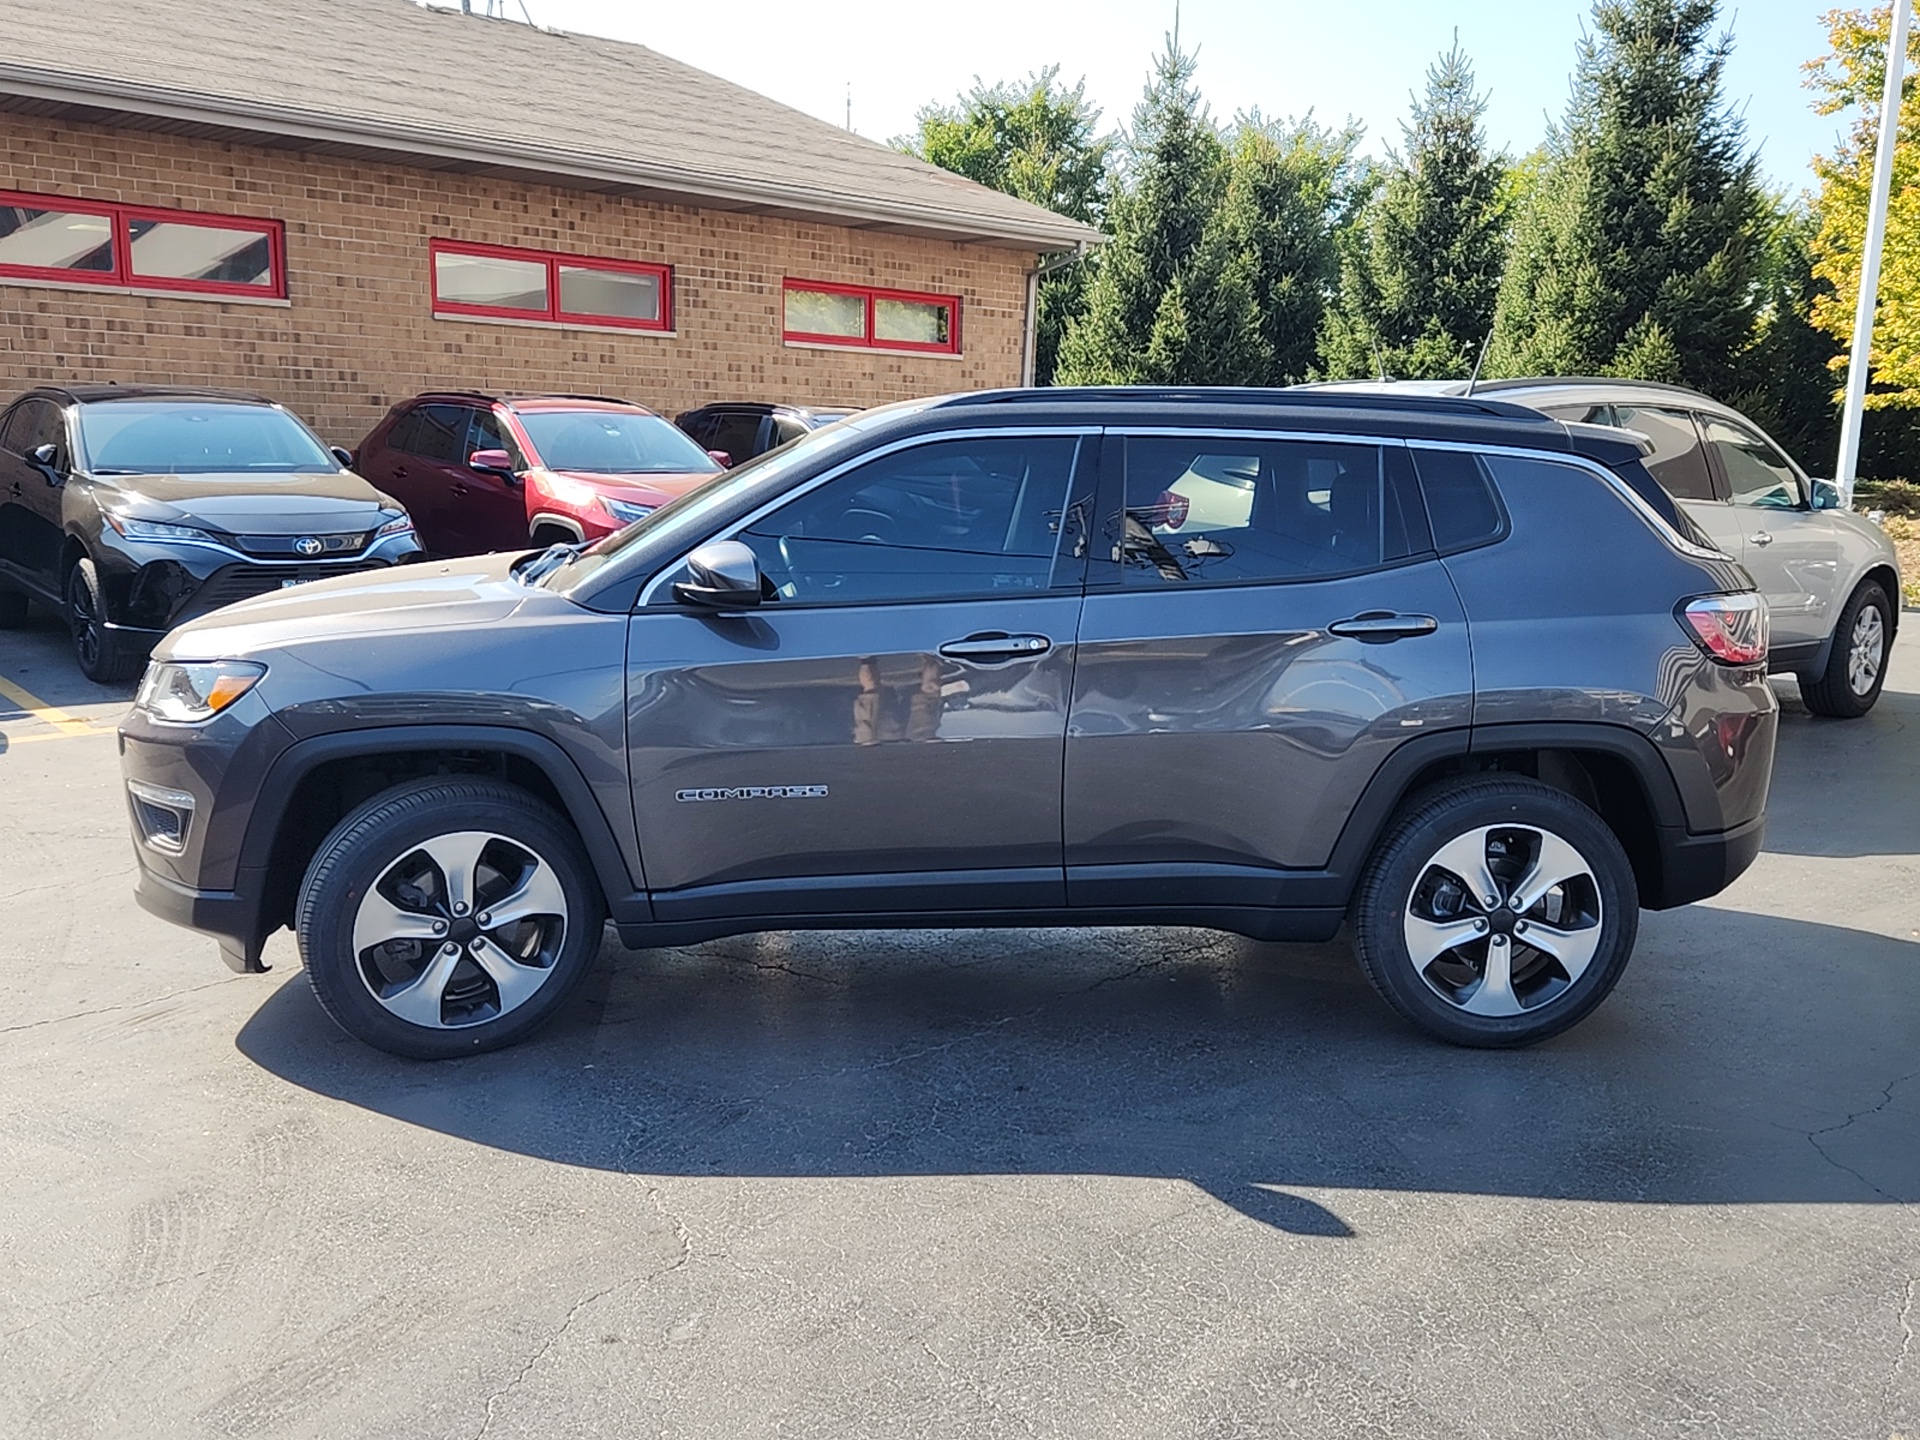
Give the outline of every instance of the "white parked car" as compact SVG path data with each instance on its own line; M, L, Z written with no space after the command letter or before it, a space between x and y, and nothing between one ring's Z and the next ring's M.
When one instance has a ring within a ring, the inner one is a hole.
M1840 506L1833 483L1811 478L1748 418L1696 391L1658 383L1587 378L1541 378L1479 381L1472 394L1527 406L1560 420L1615 426L1639 433L1652 443L1646 467L1720 549L1744 563L1768 601L1771 618L1771 665L1775 671L1795 674L1806 706L1817 714L1847 718L1863 716L1878 699L1899 617L1901 587L1897 552L1880 527ZM1385 381L1315 387L1388 393L1464 394L1466 381Z

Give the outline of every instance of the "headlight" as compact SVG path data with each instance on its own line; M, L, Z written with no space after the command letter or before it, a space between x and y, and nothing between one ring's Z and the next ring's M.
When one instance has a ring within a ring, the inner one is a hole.
M266 673L266 666L252 662L227 660L197 663L154 662L148 666L134 705L161 721L187 724L207 721L247 694Z
M591 484L566 476L547 471L535 470L528 473L536 491L549 495L565 504L584 508L590 506L601 497L599 491Z
M217 544L216 538L208 532L194 527L150 521L119 515L111 511L104 511L104 517L110 526L122 536L134 539L166 541L187 541Z
M373 540L375 541L396 535L412 533L414 527L410 516L402 515L382 525L373 532Z
M609 514L623 525L634 523L651 514L656 507L625 502L603 497L601 503Z

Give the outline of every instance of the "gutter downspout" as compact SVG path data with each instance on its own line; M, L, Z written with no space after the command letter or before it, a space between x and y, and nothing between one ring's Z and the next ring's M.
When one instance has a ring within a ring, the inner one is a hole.
M1037 263L1026 275L1026 301L1023 331L1023 350L1020 385L1030 389L1036 382L1037 354L1037 335L1039 283L1042 278L1083 260L1091 247L1087 241L1079 241L1074 250Z

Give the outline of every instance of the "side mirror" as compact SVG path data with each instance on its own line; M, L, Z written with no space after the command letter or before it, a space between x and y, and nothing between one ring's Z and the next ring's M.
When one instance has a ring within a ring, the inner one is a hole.
M724 468L731 468L734 462L730 453L722 450L708 449L706 454Z
M1811 508L1816 511L1842 508L1840 488L1828 479L1814 478L1811 482Z
M510 454L505 449L488 449L473 452L469 458L469 468L479 473L496 475L510 485L517 485L521 480L514 470Z
M44 443L33 448L28 454L27 458L43 475L49 485L59 485L65 477L60 462L59 446L52 443Z
M356 463L356 458L353 452L338 445L329 447L330 453L344 469L352 469Z
M686 559L690 579L673 584L673 596L683 604L710 609L736 609L758 606L763 599L765 583L753 551L743 542L722 539L700 546Z

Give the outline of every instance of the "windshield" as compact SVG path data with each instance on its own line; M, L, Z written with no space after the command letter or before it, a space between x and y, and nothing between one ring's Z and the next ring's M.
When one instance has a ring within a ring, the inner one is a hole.
M719 464L687 435L658 415L602 410L542 411L520 411L517 417L536 450L539 464L550 470L613 474L683 474L716 471Z
M340 466L323 444L292 415L270 405L212 401L113 402L80 406L80 436L91 474L229 474L235 472L305 474L338 472Z

